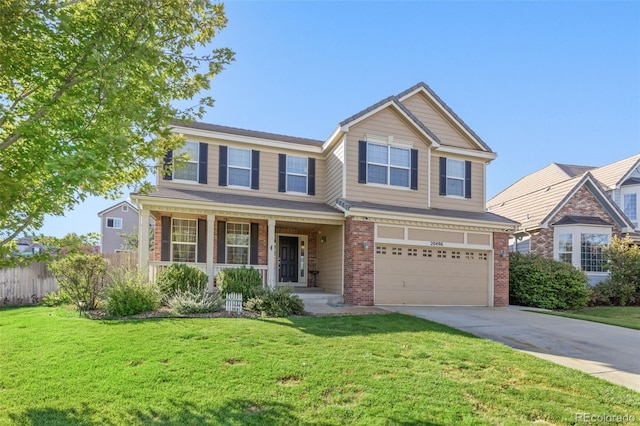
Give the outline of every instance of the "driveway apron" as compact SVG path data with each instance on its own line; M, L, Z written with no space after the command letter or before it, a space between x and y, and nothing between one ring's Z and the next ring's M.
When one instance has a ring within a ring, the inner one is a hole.
M519 307L498 308L476 307L428 307L406 306L377 306L393 311L415 316L453 327L484 338L500 342L514 348L533 355L568 367L580 370L597 377L622 385L640 392L640 331L603 324L526 311Z

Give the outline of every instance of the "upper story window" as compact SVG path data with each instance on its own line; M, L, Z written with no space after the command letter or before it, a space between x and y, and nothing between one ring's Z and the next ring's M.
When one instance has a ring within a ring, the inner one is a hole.
M173 151L168 151L164 158L164 162L165 166L175 166L172 173L165 171L162 177L163 180L176 180L206 184L207 178L208 144L188 141L183 146ZM180 164L175 164L174 157L181 157Z
M230 147L228 150L228 185L237 186L250 187L251 173L251 151L247 149L234 148Z
M298 193L302 194L315 195L315 159L311 158L295 156L283 154L279 154L278 167L279 176L278 181L278 192Z
M231 186L255 189L259 189L259 171L260 151L247 149L223 146L219 146L219 186Z
M440 157L440 195L464 197L465 198L471 198L471 162L469 161L458 160L444 157Z
M287 155L286 172L286 188L287 192L294 192L307 193L307 186L308 170L307 166L308 160L306 157L298 157Z
M360 141L359 144L359 166L358 179L359 183L369 183L408 188L417 190L417 166L418 150L407 148Z
M106 228L122 229L122 219L120 218L114 218L108 217L106 220Z
M186 160L177 165L174 170L173 178L177 180L184 180L197 182L198 178L199 148L199 144L195 142L186 142L183 147L175 150L174 156L185 156Z
M638 220L637 209L638 211L637 195L635 192L630 194L624 194L623 201L623 209L624 213L633 223L634 227L638 228Z

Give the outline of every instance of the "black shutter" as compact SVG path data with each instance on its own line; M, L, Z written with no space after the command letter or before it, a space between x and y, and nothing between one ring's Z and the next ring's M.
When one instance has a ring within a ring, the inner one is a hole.
M446 163L447 165L446 157L440 157L439 164L440 168L439 191L439 195L446 195Z
M199 143L199 156L198 179L198 183L207 184L208 164L208 143Z
M286 154L279 154L278 165L278 192L286 192Z
M358 158L358 183L366 183L367 161L367 141L359 141Z
M218 221L217 249L217 262L223 264L226 262L226 221Z
M250 230L250 265L258 265L258 256L259 234L259 223L251 223Z
M162 171L162 176L163 180L172 180L172 173L166 169L172 165L173 150L168 150L164 157L163 162L164 163Z
M308 192L307 190L308 195L315 195L315 158L308 158Z
M465 161L465 198L471 199L471 161Z
M418 189L418 150L412 148L411 153L411 166L410 187L413 191Z
M252 150L251 178L251 189L259 190L259 171L260 155L260 151L256 150Z
M219 145L219 181L218 186L227 186L227 151L227 146Z
M171 241L171 217L163 216L161 220L161 261L170 261Z
M202 219L198 219L197 240L197 262L202 263L206 263L207 259L207 251L206 253L207 245L207 224L206 220Z

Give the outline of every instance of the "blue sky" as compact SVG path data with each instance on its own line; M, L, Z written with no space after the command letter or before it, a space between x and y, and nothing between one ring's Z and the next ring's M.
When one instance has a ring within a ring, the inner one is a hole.
M567 2L363 2L229 2L225 3L229 25L215 38L213 47L227 46L236 51L236 60L213 81L211 94L217 102L201 121L230 126L325 140L339 122L385 97L395 94L423 80L499 155L487 168L487 195L492 196L516 180L553 162L600 166L640 153L640 1ZM39 233L61 237L69 232L99 232L98 212L119 201L91 198L62 218L48 218Z

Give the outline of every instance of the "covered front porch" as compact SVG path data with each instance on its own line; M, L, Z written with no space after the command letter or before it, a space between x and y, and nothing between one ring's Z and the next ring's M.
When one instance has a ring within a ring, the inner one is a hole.
M339 212L321 204L320 211L309 211L310 203L295 203L307 209L292 210L285 208L257 209L251 206L234 206L215 204L203 205L145 196L137 196L140 224L139 229L139 270L149 270L149 281L154 281L161 269L173 263L186 263L207 273L209 280L208 291L215 291L217 286L216 278L220 270L244 265L253 267L259 271L265 286L288 285L296 287L317 287L328 293L342 294L344 277L342 252L344 233L344 216ZM149 218L153 218L156 224L152 231L141 224L148 223Z

